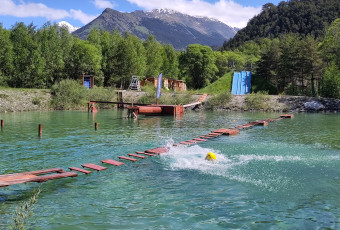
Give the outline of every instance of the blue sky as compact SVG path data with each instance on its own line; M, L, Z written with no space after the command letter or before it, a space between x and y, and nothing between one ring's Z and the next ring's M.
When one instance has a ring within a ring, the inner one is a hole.
M0 21L4 28L10 29L16 22L23 22L26 24L33 22L38 28L48 21L53 22L66 21L74 26L79 27L83 26L88 23L101 14L104 9L108 7L123 12L132 12L136 10L149 10L161 8L165 8L174 10L194 16L204 16L217 19L231 26L241 28L245 26L248 20L261 11L262 5L269 2L276 5L282 0L0 0Z

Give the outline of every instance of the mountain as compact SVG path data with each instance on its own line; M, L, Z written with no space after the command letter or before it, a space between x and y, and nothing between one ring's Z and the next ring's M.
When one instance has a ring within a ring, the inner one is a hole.
M223 44L223 49L232 49L237 47L247 41L265 38L276 38L283 34L296 33L303 36L309 34L314 36L317 38L322 38L325 34L325 32L331 23L336 19L340 17L340 0L291 0L286 2L282 1L276 6L270 3L264 5L261 13L250 20L245 28L241 30L231 39Z
M75 27L73 26L69 23L65 21L61 21L56 24L60 27L66 27L70 33L71 33L77 30L78 28L79 30L79 27Z
M91 22L72 33L85 40L92 28L97 28L111 32L116 29L122 33L128 32L144 40L151 34L151 35L155 36L156 40L162 43L173 45L175 49L185 49L187 45L196 43L204 45L215 46L221 46L224 41L232 37L236 34L237 30L217 20L204 17L195 17L183 14L175 11L163 9L146 12L144 11L135 11L131 13L124 13L108 8L103 11L103 13Z

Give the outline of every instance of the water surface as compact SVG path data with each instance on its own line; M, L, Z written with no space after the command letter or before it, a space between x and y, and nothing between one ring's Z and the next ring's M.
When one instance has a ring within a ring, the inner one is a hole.
M42 191L35 206L34 214L28 221L29 228L36 229L298 229L340 229L340 116L336 114L297 114L294 119L286 119L272 123L265 127L257 127L242 131L236 136L222 136L206 142L190 146L171 147L169 153L126 164L120 167L108 166L107 170L86 175L80 173L78 177L49 181L43 184L29 183L0 188L0 225L2 229L10 224L12 213L21 202L27 200L33 190L39 187ZM164 117L147 117L141 116L136 120L123 119L127 111L108 110L99 112L94 116L85 112L64 111L16 113L0 114L0 119L5 120L5 127L0 133L0 174L12 173L58 167L65 169L72 166L77 167L85 163L100 164L100 160L108 158L118 160L117 156L175 143L194 138L218 128L227 128L257 120L278 117L276 113L252 113L200 112L186 113L182 118ZM213 163L205 161L204 157L210 151L216 153L218 161ZM43 124L43 137L38 139L38 124ZM94 122L98 122L98 130L94 131Z

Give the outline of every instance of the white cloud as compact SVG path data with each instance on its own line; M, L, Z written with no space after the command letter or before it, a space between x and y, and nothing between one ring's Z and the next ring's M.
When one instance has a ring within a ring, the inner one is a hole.
M84 24L86 24L90 22L96 18L97 16L92 15L88 15L81 11L82 10L77 10L71 9L70 11L72 15L71 17L74 19L78 20Z
M114 8L115 4L114 5L111 1L105 0L94 0L93 3L97 9L113 8Z
M210 3L203 0L175 0L171 1L167 0L126 0L131 3L135 4L144 9L149 10L163 8L174 10L187 14L194 16L203 16L211 18L215 18L225 23L230 26L241 28L245 27L249 19L250 19L261 11L261 8L250 7L246 7L239 4L231 0L220 0L214 3Z
M21 2L21 3L17 5L11 0L1 0L0 15L6 15L25 18L23 17L44 17L48 19L49 20L56 20L61 19L67 17L71 16L70 15L67 11L63 10L50 8L45 5L41 3L27 3Z
M60 9L56 9L50 8L45 5L41 3L26 3L21 0L19 4L15 4L13 0L0 0L1 7L0 8L0 15L20 17L20 18L31 17L43 17L49 20L58 20L68 18L72 18L79 21L84 24L88 23L97 17L99 15L93 16L95 15L89 15L85 13L80 10L76 10L72 9L69 12L65 10ZM95 2L107 2L101 0Z

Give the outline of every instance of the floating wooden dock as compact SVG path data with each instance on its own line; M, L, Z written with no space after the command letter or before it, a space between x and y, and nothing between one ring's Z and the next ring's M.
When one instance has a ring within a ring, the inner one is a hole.
M49 180L51 180L68 177L76 177L78 174L74 172L65 172L63 169L59 168L50 168L52 169L47 169L35 171L25 172L12 174L0 175L0 187L5 187L11 185L24 183L31 182L36 182L40 183L45 182ZM44 174L50 174L48 175L42 175Z
M106 167L101 166L90 163L86 163L88 164L83 164L82 167L92 169L97 171L101 171L107 169Z
M105 159L107 160L103 160L100 162L110 164L116 166L120 166L125 164L125 163L109 159Z
M117 157L120 159L122 159L135 162L136 161L138 160L133 158L122 156Z
M70 177L75 177L79 175L73 171L81 172L89 175L91 171L75 167L69 167L70 172L66 172L61 168L54 168L35 171L26 172L10 174L0 175L0 187L30 182L43 182L56 179ZM206 135L202 135L198 138L194 138L190 140L180 142L179 144L173 144L173 146L186 145L190 145L208 141L209 139L216 138L222 135L235 135L239 134L239 130L249 128L256 126L267 126L269 122L274 122L286 118L294 118L294 115L290 114L285 114L275 119L267 119L259 121L251 122L231 128L227 129L217 129L212 131ZM155 148L143 151L136 151L136 154L129 153L128 156L144 159L148 156L161 155L159 154L167 153L170 149L163 147ZM107 169L107 168L102 166L90 163L80 165L84 168L88 168L93 170L100 171ZM109 159L100 161L103 163L118 166L124 165L125 163ZM118 158L130 161L137 161L137 159L123 156L119 156Z
M93 173L92 172L87 170L75 167L69 167L70 170L73 171L71 170L81 172L87 174Z

